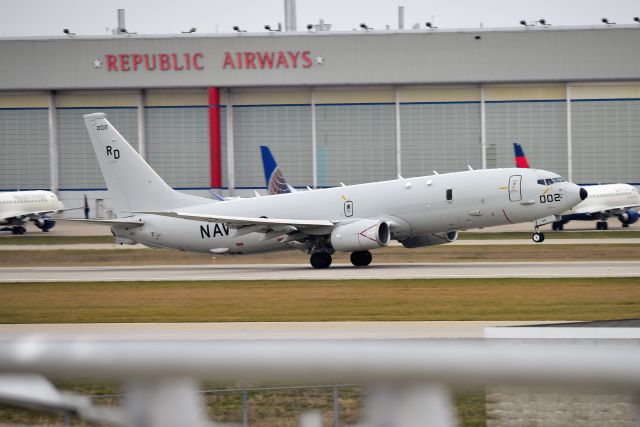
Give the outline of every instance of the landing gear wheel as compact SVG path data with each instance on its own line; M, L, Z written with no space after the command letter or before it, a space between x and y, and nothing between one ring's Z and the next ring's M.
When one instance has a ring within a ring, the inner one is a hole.
M540 232L534 232L532 235L532 240L537 243L541 243L543 242L545 238L544 233Z
M363 267L367 266L371 263L372 259L372 254L368 251L357 251L351 253L350 259L352 264L357 267Z
M311 255L310 260L312 267L319 269L328 268L331 264L332 258L329 254L323 253L315 253Z
M25 228L21 226L14 226L12 229L12 234L17 235L21 235L26 233L26 228Z
M552 223L552 230L558 231L562 231L564 228L564 224L561 222L556 222Z
M596 229L599 230L608 230L608 223L605 221L598 221L596 225Z
M628 228L629 227L629 223L622 223L622 227L624 228Z

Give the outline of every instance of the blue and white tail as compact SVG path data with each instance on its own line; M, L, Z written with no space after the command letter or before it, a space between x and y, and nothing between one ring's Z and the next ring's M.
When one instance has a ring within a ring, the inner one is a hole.
M143 211L163 211L197 204L210 203L211 199L185 194L172 189L146 162L111 124L104 113L94 113L83 116L99 164L108 189L113 201L113 206L117 213Z
M292 187L287 182L276 162L270 150L267 146L260 146L267 190L269 194L277 194L290 193L294 191Z

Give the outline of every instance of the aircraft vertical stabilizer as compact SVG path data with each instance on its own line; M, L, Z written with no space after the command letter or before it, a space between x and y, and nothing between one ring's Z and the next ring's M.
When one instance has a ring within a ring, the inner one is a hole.
M518 143L514 143L514 144L516 167L521 168L529 168L528 160L527 159L525 155L521 145Z
M267 146L260 146L267 189L269 194L275 194L292 193L292 187L287 182L276 162L270 150Z
M189 195L173 190L146 162L111 124L103 112L84 115L85 123L109 192L113 200L113 206L117 212L127 212L153 210L164 210L198 204L209 203L211 199Z

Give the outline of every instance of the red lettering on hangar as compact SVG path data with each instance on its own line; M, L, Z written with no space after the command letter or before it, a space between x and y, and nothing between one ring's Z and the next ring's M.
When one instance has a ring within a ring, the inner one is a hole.
M196 53L168 53L146 54L134 53L106 54L105 59L107 71L121 72L154 71L177 71L200 70L204 70L204 55L201 51ZM101 64L97 59L94 63L95 68L100 68Z
M245 52L232 52L226 51L221 69L243 70L241 69L284 69L311 68L314 64L323 65L324 58L320 56L312 57L310 51L280 51L258 52L247 51Z

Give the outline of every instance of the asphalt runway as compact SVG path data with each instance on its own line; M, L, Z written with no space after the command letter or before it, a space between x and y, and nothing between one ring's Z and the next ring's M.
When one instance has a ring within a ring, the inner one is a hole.
M356 268L348 264L336 264L327 269L317 270L305 264L208 265L156 266L62 267L13 267L0 269L0 282L60 282L64 281L79 282L114 281L186 281L255 280L338 280L361 279L440 279L463 278L517 278L622 277L640 277L640 261L590 261L588 262L541 262L407 263L374 264L366 268Z
M92 243L86 244L81 243L77 244L4 244L0 245L0 252L5 251L31 251L72 250L153 250L141 244L131 245L123 245L112 243ZM585 238L569 239L557 239L549 238L541 245L599 245L622 244L640 244L640 238L597 238L589 239ZM449 244L453 246L484 246L489 245L494 246L517 245L537 245L530 239L489 239L485 240L458 240ZM392 241L389 246L401 246L400 242Z
M121 323L75 324L0 324L0 342L13 341L17 339L57 341L73 340L88 341L138 341L223 340L326 339L414 339L437 338L483 338L485 328L524 325L533 325L560 322L513 321L366 321L364 322L236 322L214 323Z

